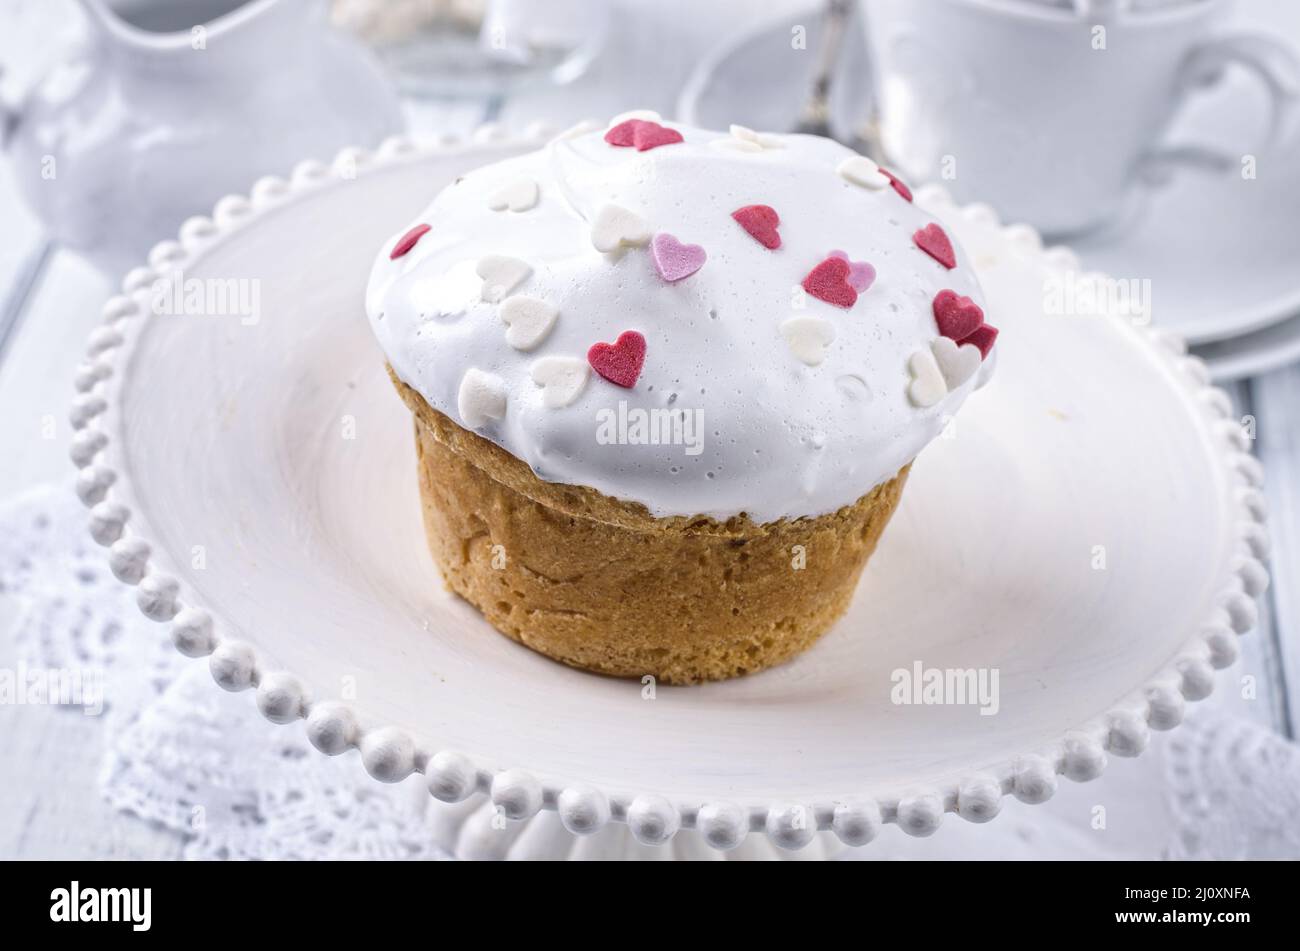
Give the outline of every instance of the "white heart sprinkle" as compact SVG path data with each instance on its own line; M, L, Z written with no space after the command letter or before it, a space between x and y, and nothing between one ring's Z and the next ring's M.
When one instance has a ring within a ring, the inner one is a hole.
M587 361L579 358L562 356L548 356L535 361L531 368L531 375L534 382L543 388L543 404L550 409L556 409L564 407L572 403L582 391L589 377L589 366Z
M842 161L837 167L837 173L851 183L870 189L881 189L889 186L890 180L879 169L878 165L870 159L864 156L853 156Z
M959 346L956 342L947 337L940 336L932 342L931 348L949 391L955 390L968 380L979 370L982 360L982 356L978 347L968 344Z
M499 315L508 326L506 341L511 347L523 351L531 350L543 341L554 325L558 316L558 310L543 300L522 295L508 297L499 307Z
M751 143L758 146L758 150L784 148L784 142L777 136L770 134L758 132L742 125L732 124L729 128L731 136L737 140Z
M539 196L539 187L535 180L525 178L510 183L497 190L488 199L489 209L496 211L504 211L521 212L531 209L537 204Z
M830 321L814 316L797 316L786 319L779 328L791 351L799 360L810 366L818 365L825 359L826 349L835 338L834 326Z
M458 392L458 409L463 423L470 428L477 428L483 425L490 419L500 419L505 415L507 403L507 391L503 380L499 377L471 367L463 375Z
M478 260L475 271L483 281L481 296L484 301L495 303L502 300L532 273L532 267L525 262L516 258L494 255L490 255Z
M617 205L606 204L598 212L592 227L592 242L594 247L603 253L613 252L622 246L637 246L646 244L650 240L651 231L646 222L638 215Z
M942 373L931 350L927 348L914 352L909 359L908 366L912 378L907 391L908 396L912 403L919 407L929 407L940 401L947 393L947 387Z

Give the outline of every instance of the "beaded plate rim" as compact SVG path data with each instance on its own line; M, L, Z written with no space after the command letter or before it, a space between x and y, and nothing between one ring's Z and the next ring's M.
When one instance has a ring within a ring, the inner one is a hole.
M211 216L188 218L175 240L162 241L148 254L148 263L125 274L121 292L104 304L101 323L88 335L86 358L75 373L70 456L78 469L76 491L90 511L90 534L104 548L114 577L137 588L137 605L148 619L170 624L173 643L188 657L207 657L214 680L227 691L253 690L259 711L275 724L305 720L310 743L328 756L359 748L364 768L377 780L394 783L420 771L433 798L452 804L484 792L506 819L529 820L543 810L554 810L567 830L576 835L594 834L611 821L626 822L636 840L648 845L666 844L680 828L695 829L712 849L733 849L751 833L765 834L780 849L801 849L820 832L831 831L847 846L863 846L891 821L913 836L933 834L948 811L975 823L994 819L1006 794L1030 804L1044 802L1056 792L1058 775L1083 782L1101 775L1110 754L1130 758L1145 750L1152 730L1170 730L1182 721L1186 701L1202 700L1214 690L1215 672L1237 659L1236 636L1253 629L1259 616L1255 600L1268 585L1263 472L1225 391L1211 384L1208 369L1179 336L1149 327L1134 328L1163 358L1220 439L1221 460L1231 481L1236 510L1229 570L1218 586L1212 613L1168 665L1109 710L1047 744L945 783L935 783L903 794L744 806L728 801L674 802L659 794L608 792L586 784L561 784L516 767L492 771L462 751L420 749L405 731L389 725L363 730L351 707L336 701L313 703L301 682L291 673L263 670L251 645L219 636L215 619L202 607L182 602L179 581L150 565L151 542L127 529L132 515L118 474L106 458L113 380L132 350L132 329L155 280L194 263L208 247L242 229L265 212L329 187L340 187L374 170L484 146L543 144L548 128L536 123L517 136L492 123L466 137L419 144L403 136L387 139L374 151L346 148L331 162L305 161L286 178L271 176L256 181L247 197L232 194L218 201ZM956 205L945 190L934 185L916 188L915 201L932 212L938 207L995 230L1021 254L1038 255L1047 266L1079 271L1079 259L1065 247L1044 248L1038 232L1024 224L1002 225L987 204Z

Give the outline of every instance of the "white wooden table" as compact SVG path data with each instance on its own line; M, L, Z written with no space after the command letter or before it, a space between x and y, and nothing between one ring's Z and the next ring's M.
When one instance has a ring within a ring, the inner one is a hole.
M0 414L0 500L45 482L70 482L72 471L67 454L72 374L112 283L67 252L53 248L36 220L18 202L8 165L0 158ZM101 757L101 731L91 718L52 715L49 707L0 707L0 763L5 764L0 789L0 858L165 858L180 855L181 841L173 835L111 811L99 797L95 783ZM1293 739L1300 724L1300 365L1230 386L1240 412L1257 418L1257 451L1265 467L1273 538L1273 583L1264 601L1259 632L1242 640L1241 673L1254 673L1260 685L1258 701L1242 706L1260 722ZM672 113L674 94L701 49L727 29L728 3L696 18L697 46L681 39L666 56L661 34L645 33L639 42L655 48L655 82L634 88L607 81L598 69L577 86L561 91L545 90L501 104L411 107L412 126L418 130L462 133L488 117L519 125L538 117L558 125L643 105ZM0 60L22 79L38 71L41 56L56 56L63 17L57 0L11 0L11 9L0 13ZM17 662L6 637L13 606L0 600L0 668Z

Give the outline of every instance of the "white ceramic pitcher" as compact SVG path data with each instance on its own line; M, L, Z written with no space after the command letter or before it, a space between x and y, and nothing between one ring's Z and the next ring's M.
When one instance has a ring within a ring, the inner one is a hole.
M142 260L152 244L174 234L185 217L206 212L225 194L246 191L258 176L284 172L305 158L328 159L346 145L369 146L400 130L402 122L397 95L362 45L329 26L325 0L81 0L88 26L85 44L52 71L0 123L21 191L57 241L80 252L104 270L119 273Z

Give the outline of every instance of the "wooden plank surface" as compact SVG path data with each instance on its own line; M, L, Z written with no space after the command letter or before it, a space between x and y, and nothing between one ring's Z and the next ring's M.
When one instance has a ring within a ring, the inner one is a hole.
M1279 729L1293 739L1300 737L1300 652L1300 366L1291 366L1252 380L1253 412L1258 423L1256 449L1266 473L1265 495L1269 505L1269 526L1272 545L1270 564L1272 579L1266 600L1272 620L1266 635L1271 638L1270 651L1283 686Z

